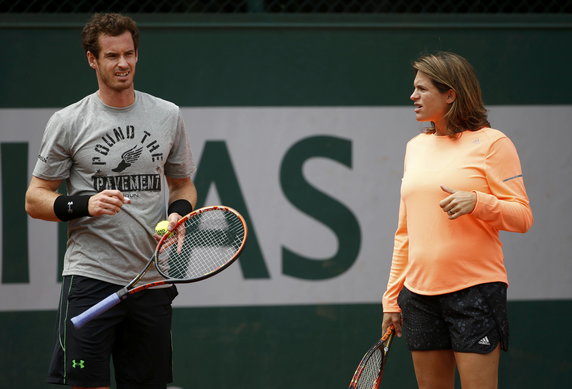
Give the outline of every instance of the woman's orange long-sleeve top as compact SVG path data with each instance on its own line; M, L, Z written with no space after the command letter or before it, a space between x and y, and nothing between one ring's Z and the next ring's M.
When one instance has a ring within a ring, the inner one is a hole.
M506 135L496 129L484 128L477 131L465 131L456 138L431 134L420 134L408 142L405 157L398 225L395 235L392 263L387 289L382 298L384 312L400 312L397 297L403 286L416 293L426 295L438 295L455 291L478 284L498 281L508 283L499 231L526 232L534 222L524 184L520 161L515 146ZM441 184L457 190L476 192L477 201L473 212L450 221L438 203L449 195L440 188Z

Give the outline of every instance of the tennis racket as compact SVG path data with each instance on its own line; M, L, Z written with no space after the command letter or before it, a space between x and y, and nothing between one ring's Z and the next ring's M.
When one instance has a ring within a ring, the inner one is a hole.
M366 353L361 360L354 374L349 386L349 389L378 389L382 379L384 368L386 364L391 343L395 330L394 326L392 324L379 341L372 346Z
M71 319L74 326L79 328L128 297L147 288L168 284L187 283L199 281L211 277L225 269L236 260L243 249L247 238L247 226L243 217L236 211L226 206L212 206L199 209L185 216L178 221L172 232L168 232L160 239L153 254L141 272L126 286L102 300L79 315ZM163 279L137 286L136 285L153 264Z

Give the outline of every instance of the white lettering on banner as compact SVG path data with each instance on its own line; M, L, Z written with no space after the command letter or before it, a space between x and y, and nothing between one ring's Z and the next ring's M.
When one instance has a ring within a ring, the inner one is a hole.
M421 125L415 122L411 107L305 107L253 108L182 108L197 162L208 142L223 142L228 153L258 241L267 276L256 278L245 278L242 267L236 264L215 277L206 281L180 287L175 305L182 307L202 306L355 303L377 303L385 286L389 270L394 231L396 226L400 183L406 142L420 131ZM566 221L572 219L571 197L567 181L560 178L571 176L572 134L568 129L572 118L571 106L490 106L490 118L494 127L506 133L518 147L536 224L527 235L502 233L511 287L509 291L509 299L572 299L572 263L564 253L572 253L572 243ZM56 309L59 293L57 274L58 236L57 223L28 219L29 283L0 283L0 311ZM348 268L324 277L300 277L303 267L290 275L284 268L285 251L316 261L334 257L343 241L337 231L296 204L288 192L293 179L302 179L317 192L324 194L356 220L360 232L357 256ZM29 145L28 174L33 170L45 124L55 109L0 109L0 143L25 142ZM346 148L345 160L309 151L299 160L299 175L291 165L293 150L312 146L315 139L330 140ZM221 201L215 184L211 187L203 203L214 204ZM546 266L545 258L550 258L551 266Z

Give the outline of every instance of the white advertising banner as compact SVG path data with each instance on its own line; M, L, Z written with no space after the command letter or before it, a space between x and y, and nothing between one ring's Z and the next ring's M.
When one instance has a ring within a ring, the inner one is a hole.
M180 294L174 305L180 307L247 305L378 303L387 280L397 215L405 143L420 131L421 125L415 122L412 108L404 107L269 107L218 108L182 108L196 162L201 161L209 145L209 173L196 172L215 177L201 203L207 205L219 204L230 195L242 201L248 214L253 240L257 242L256 265L261 272L249 273L239 262L212 279L179 287ZM495 106L490 108L490 123L510 137L518 148L536 223L528 234L502 233L510 282L509 295L510 300L572 299L572 229L568 222L572 217L570 182L572 177L572 106ZM0 311L56 309L60 286L57 280L58 236L57 223L28 219L29 283L0 283ZM28 178L33 168L45 124L55 109L0 109L0 144L28 143ZM223 197L217 181L217 168L222 172L220 177L231 176L233 184Z

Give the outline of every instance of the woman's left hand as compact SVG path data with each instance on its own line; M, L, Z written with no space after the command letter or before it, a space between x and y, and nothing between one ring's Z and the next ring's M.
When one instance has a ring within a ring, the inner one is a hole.
M439 202L439 204L443 211L447 213L449 219L453 220L459 217L472 212L475 207L477 199L477 195L473 192L459 191L448 187L444 185L440 185L441 189L445 192L451 194Z

